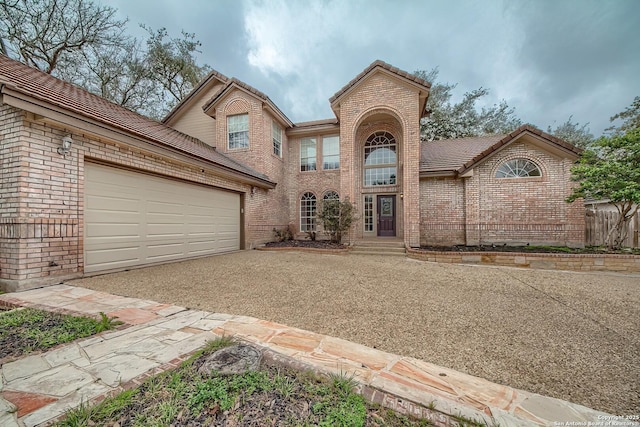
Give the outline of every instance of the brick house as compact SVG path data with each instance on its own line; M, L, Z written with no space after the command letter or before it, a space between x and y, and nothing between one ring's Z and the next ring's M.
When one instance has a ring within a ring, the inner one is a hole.
M377 60L329 99L336 118L294 124L265 94L236 79L212 71L162 122L148 119L36 70L0 55L0 286L8 290L23 289L90 274L252 248L272 239L274 228L293 227L301 238L308 231L316 230L315 209L324 198L348 198L356 205L359 217L348 236L350 243L370 239L399 239L408 247L437 244L546 243L582 246L584 230L584 208L579 204L565 204L564 199L570 192L569 168L580 153L575 147L527 125L508 135L435 142L420 142L420 123L431 86L426 81Z

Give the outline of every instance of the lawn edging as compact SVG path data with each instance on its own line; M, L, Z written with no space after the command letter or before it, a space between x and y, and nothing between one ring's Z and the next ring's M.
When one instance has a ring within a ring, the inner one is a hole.
M442 251L431 251L407 248L406 253L409 258L426 261L446 263L505 266L536 269L580 271L601 271L631 273L640 273L640 255L624 254L581 254L547 253L507 252L464 252Z

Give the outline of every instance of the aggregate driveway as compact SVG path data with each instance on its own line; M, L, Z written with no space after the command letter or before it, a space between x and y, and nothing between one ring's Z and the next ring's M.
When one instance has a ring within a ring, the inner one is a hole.
M244 251L236 253L75 280L68 284L118 294L218 312L251 316L342 338L393 353L414 357L510 386L567 400L617 415L637 415L640 405L640 275L578 273L429 263L400 257L341 255L289 252Z

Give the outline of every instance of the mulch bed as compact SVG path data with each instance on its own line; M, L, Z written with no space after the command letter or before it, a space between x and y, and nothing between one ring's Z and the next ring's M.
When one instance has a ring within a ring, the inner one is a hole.
M266 243L266 247L276 248L297 247L303 248L326 249L344 249L348 247L343 244L334 243L327 240L287 240L289 241L276 242L272 242Z

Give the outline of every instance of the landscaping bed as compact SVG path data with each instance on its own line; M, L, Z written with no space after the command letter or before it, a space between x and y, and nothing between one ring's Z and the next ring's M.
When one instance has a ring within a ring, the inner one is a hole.
M265 243L265 247L270 248L286 248L290 247L299 248L327 249L346 249L347 245L332 242L328 240L285 240L287 241L271 242Z
M218 372L199 372L207 357L218 350L234 343L227 337L209 343L204 350L196 354L174 371L168 371L148 379L138 387L107 399L92 407L84 405L67 413L66 417L55 425L60 426L92 425L99 426L151 425L179 427L200 425L223 426L343 426L347 427L368 426L427 426L428 422L408 418L392 411L369 404L359 395L353 391L354 383L350 378L342 376L326 378L307 372L302 372L263 362L257 370L234 375L223 375Z
M33 352L46 350L57 345L93 335L113 328L121 323L109 318L101 312L101 319L97 320L89 317L67 315L29 308L8 309L4 307L0 307L4 311L0 311L0 364L29 354Z

